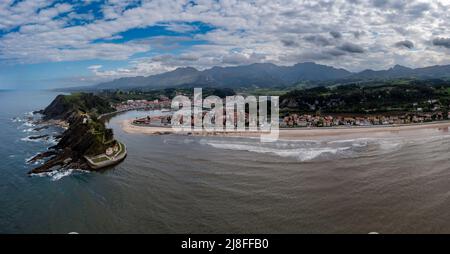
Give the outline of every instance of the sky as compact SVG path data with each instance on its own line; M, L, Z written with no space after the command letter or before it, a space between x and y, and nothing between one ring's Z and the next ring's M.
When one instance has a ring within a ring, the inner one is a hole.
M215 66L230 66L268 62L280 65L291 65L301 62L314 62L355 71L367 69L386 69L398 64L410 67L419 67L450 63L450 0L423 1L419 0L338 0L334 1L324 0L310 1L294 0L75 0L0 0L0 88L49 88L91 85L121 77L154 75L181 67L190 66L201 70Z

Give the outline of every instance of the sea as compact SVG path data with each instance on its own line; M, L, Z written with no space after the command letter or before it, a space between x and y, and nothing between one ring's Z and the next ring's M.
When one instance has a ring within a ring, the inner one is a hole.
M406 135L395 131L388 136L300 140L281 140L271 143L262 143L256 138L202 137L170 135L154 136L125 133L121 128L122 120L145 116L150 112L134 111L115 116L109 120L108 126L114 129L115 137L127 144L128 156L124 162L112 168L97 172L90 172L74 169L29 176L27 172L41 162L29 165L26 160L57 142L55 137L64 130L54 127L36 131L32 120L40 117L32 112L41 109L50 103L58 93L44 91L2 91L0 97L0 233L237 233L411 233L450 233L450 135L447 129L418 130ZM39 139L29 139L40 135L49 135Z

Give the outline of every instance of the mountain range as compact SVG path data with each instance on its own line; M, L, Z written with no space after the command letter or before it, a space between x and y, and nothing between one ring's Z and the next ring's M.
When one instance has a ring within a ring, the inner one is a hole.
M402 78L406 78L425 79L450 78L450 65L434 66L415 69L397 65L387 70L373 71L375 70L366 70L356 73L351 72L344 69L308 62L296 64L292 66L280 66L270 63L258 63L247 65L231 67L215 67L201 71L191 67L184 67L160 74L145 77L141 76L120 78L115 80L95 85L92 89L131 89L135 88L148 89L156 89L174 87L225 87L229 88L248 87L276 87L294 85L306 81L316 82L333 81L351 81L382 80Z

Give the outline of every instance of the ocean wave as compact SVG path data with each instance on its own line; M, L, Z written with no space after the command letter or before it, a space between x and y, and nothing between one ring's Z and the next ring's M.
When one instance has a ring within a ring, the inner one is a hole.
M397 150L402 147L402 142L396 141L392 141L382 140L384 141L380 141L378 144L381 150L386 151L392 151Z
M29 138L33 136L28 136L23 138L22 138L19 140L26 142L41 142L44 140L42 139L31 139Z
M403 147L405 140L396 138L394 139L390 138L386 139L380 138L358 138L354 139L349 139L325 141L326 140L314 141L307 140L303 141L279 141L271 143L267 143L231 140L220 140L202 139L199 143L204 145L208 145L215 148L220 149L241 151L245 151L264 154L272 154L277 156L294 158L302 162L314 160L325 160L371 156L375 154L383 154L396 151Z
M34 112L32 111L24 113L24 115L30 117L34 116Z
M26 164L27 163L32 159L41 153L36 153L36 154L30 157L26 158L25 159Z
M39 153L35 155L25 159L25 163L31 165L29 164L34 165L41 165L46 161L43 159L38 159L32 162L31 159L32 159L39 154Z
M50 145L55 146L53 145L57 145L60 139L57 138L53 136L50 136L45 142Z
M28 127L34 127L37 125L35 124L31 121L28 121L24 123L23 126Z
M25 121L25 120L18 117L15 117L10 120L15 123L19 123Z
M46 177L50 177L51 181L56 181L60 180L65 177L69 176L75 173L88 173L91 171L88 171L80 169L66 168L68 169L59 169L48 172L43 173L31 174L31 176Z
M344 139L328 141L327 143L332 144L350 143L361 142L371 142L379 140L375 138L356 138L354 139Z
M268 154L272 154L277 155L281 157L291 157L303 162L309 161L320 158L327 158L330 156L336 157L337 156L347 156L351 154L351 147L325 147L295 148L291 148L269 147L258 144L229 143L213 142L205 142L205 144L209 145L215 148L221 149L232 150L246 151L258 153Z
M45 160L41 159L37 159L39 160L35 160L32 164L33 165L37 166L35 165L41 165L45 163ZM31 164L32 163L29 163L27 164Z
M33 128L28 128L21 131L27 133L31 132L35 132L37 131Z
M392 151L397 150L402 147L403 143L405 142L405 138L355 138L357 139L336 140L328 142L328 144L346 145L350 145L353 147L358 148L362 148L370 146L368 145L373 145L379 148L380 151Z
M57 181L67 176L71 175L74 170L75 169L69 169L65 170L57 170L50 172L47 173L48 176L51 177L52 181Z

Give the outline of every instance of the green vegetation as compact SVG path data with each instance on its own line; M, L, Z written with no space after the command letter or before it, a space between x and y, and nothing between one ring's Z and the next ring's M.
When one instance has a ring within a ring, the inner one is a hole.
M108 101L101 98L93 94L89 93L72 93L74 94L64 96L65 102L75 109L80 111L84 113L88 113L96 115L107 113L114 111L111 107Z
M342 80L338 83L329 81L317 82L304 81L292 86L286 86L263 88L255 86L238 88L234 90L226 88L203 88L203 96L216 95L222 98L236 94L262 96L280 96L280 112L317 113L340 113L375 114L389 112L413 112L417 111L428 112L439 110L443 111L449 110L450 100L450 81L437 79L424 80L408 79L393 79L391 80L378 80L360 81ZM102 91L96 95L74 94L66 99L79 107L83 112L90 111L95 108L96 112L110 112L109 104L132 100L152 100L164 98L172 98L178 95L192 96L194 88L180 87L151 90L142 90L138 89L124 91L118 90ZM93 103L94 97L101 98L102 102Z
M116 144L117 141L114 139L113 130L106 128L105 123L97 116L101 114L112 112L116 110L110 106L110 101L93 94L83 93L75 93L70 95L59 95L54 99L50 105L40 112L43 116L43 120L62 120L69 123L69 128L62 134L59 143L52 148L56 151L56 156L38 167L30 171L30 173L39 173L51 171L54 166L66 164L66 160L70 158L73 164L79 167L91 167L85 163L85 156L94 157L105 153L106 149ZM99 156L96 160L97 163L109 159Z
M309 113L313 112L332 113L361 113L365 114L372 113L392 112L435 111L437 110L448 111L450 103L450 81L438 80L393 80L384 82L356 83L347 85L323 87L317 87L308 89L296 90L291 91L280 97L280 107L282 111L289 112Z
M123 144L119 142L116 143L119 145L119 150L114 154L110 156L108 156L104 154L99 155L96 157L91 158L92 162L97 163L99 163L110 160L112 156L113 157L116 157L125 153L125 148Z
M113 103L118 103L129 100L154 100L163 98L163 97L171 99L178 95L192 96L194 89L192 88L165 88L167 89L147 90L141 90L137 89L128 91L116 90L98 92L98 96L102 98L106 101ZM231 96L236 94L233 89L223 88L203 88L202 93L203 97L214 95L218 96L222 98L227 96Z
M70 95L58 95L53 101L50 105L40 112L44 115L44 120L55 119L61 119L68 120L71 116L83 113L89 114L93 117L106 113L113 112L114 110L110 105L109 101L96 95L89 93L75 93Z
M92 143L89 148L86 152L87 155L94 155L104 153L105 149L116 141L114 139L112 130L105 127L104 123L99 120L91 118L86 124L87 124L88 131L91 137Z
M239 94L245 95L262 96L269 96L267 95L276 96L281 96L291 91L304 88L304 85L297 85L299 86L285 87L264 88L254 87L237 89L236 92Z

